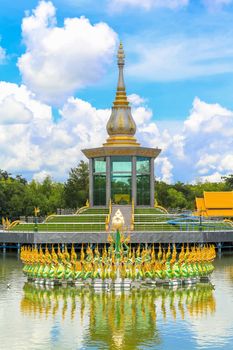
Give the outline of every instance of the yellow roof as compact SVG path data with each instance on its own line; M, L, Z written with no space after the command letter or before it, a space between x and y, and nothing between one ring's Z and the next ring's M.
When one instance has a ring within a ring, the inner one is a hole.
M233 191L228 191L230 192L204 192L204 197L205 207L208 209L233 209Z
M228 209L230 210L225 209L215 210L214 209L208 210L207 208L206 214L207 212L207 216L214 216L229 217L233 217L233 209Z
M233 217L233 191L228 191L230 192L204 192L204 198L196 198L196 205L197 211L193 214L196 215L210 216L229 217Z
M205 205L204 198L197 198L196 196L196 205L197 211L205 211L206 209Z

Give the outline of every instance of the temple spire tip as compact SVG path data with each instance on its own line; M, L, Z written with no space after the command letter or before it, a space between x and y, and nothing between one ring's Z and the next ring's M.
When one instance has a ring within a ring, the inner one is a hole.
M118 65L124 65L124 59L125 57L123 45L121 40L120 42L117 56L118 60Z

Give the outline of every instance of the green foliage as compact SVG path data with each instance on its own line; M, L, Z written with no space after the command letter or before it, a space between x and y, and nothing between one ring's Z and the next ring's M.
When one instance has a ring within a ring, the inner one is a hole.
M46 177L42 183L33 180L29 182L20 175L14 177L6 171L0 170L0 217L7 217L10 219L17 219L20 215L33 216L35 207L40 207L40 215L47 215L56 212L56 208L76 208L84 205L88 196L89 175L88 170L88 164L83 161L81 161L76 168L71 169L69 176L65 184L52 181L51 177ZM179 182L172 184L167 184L163 182L155 182L155 195L159 205L163 206L168 209L171 208L178 209L176 208L193 210L195 207L195 197L202 197L204 191L228 191L233 190L233 174L222 178L224 182L214 183L207 183L186 184ZM91 214L93 209L89 209L84 214ZM99 209L104 214L107 209Z
M27 181L20 176L16 176L14 179L10 174L5 171L0 170L0 217L4 216L5 217L13 217L18 216L18 213L23 211L24 205L22 199L24 195L26 186L27 186Z
M23 197L24 207L24 213L20 215L33 215L35 206L40 208L40 215L47 215L56 212L56 208L64 208L64 184L60 183L53 182L50 177L46 177L42 183L36 182L38 181L33 180L27 185L24 198Z
M69 177L64 187L64 198L66 207L71 208L77 208L83 206L88 198L89 180L89 175L88 164L81 160L77 168L72 168L69 174Z
M179 191L174 188L169 188L168 191L168 199L169 203L172 203L173 207L176 208L186 208L187 206L187 201L183 193L184 192Z
M45 215L56 211L56 208L64 207L64 184L54 182L48 177L41 183L37 182L34 180L28 183L25 179L18 175L14 177L4 171L0 171L0 217L7 217L11 219L15 219L22 215L29 216L34 215L34 207L40 207L40 215Z
M34 216L34 207L40 207L40 216L45 216L55 212L57 208L76 208L84 205L88 197L88 180L89 176L88 169L88 164L83 161L81 161L78 166L70 171L68 180L65 184L53 181L49 176L45 178L42 183L33 180L29 182L19 175L13 176L6 171L0 170L0 219L3 217L7 217L10 219L16 219L20 216Z
M155 181L155 196L159 204L167 208L171 208L178 209L176 208L193 210L195 207L195 197L203 197L203 191L228 191L233 189L233 175L230 176L224 179L224 182L214 183L207 182L203 183L189 184L185 184L181 182L178 182L174 184L167 184L163 182ZM232 187L229 186L232 180Z
M225 182L226 185L229 190L233 190L233 174L231 174L231 175L223 177L222 177Z

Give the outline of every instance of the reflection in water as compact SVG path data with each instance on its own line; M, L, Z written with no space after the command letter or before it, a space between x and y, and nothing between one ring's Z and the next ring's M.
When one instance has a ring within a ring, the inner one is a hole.
M213 295L213 288L211 284L200 285L190 288L173 290L171 289L156 289L134 290L122 293L107 292L97 293L89 289L76 289L72 287L61 288L57 287L50 289L32 284L26 283L24 287L24 295L21 301L20 309L22 314L27 316L43 318L54 317L58 315L63 319L67 318L74 320L78 312L81 319L88 318L89 329L85 344L98 343L104 344L110 349L121 349L123 348L134 349L143 344L152 342L157 344L161 341L159 332L156 328L156 318L161 318L165 321L169 318L176 320L177 318L184 319L188 316L201 318L202 316L215 313L215 299Z
M229 266L225 268L227 269L226 270L229 275L230 278L233 282L233 266Z

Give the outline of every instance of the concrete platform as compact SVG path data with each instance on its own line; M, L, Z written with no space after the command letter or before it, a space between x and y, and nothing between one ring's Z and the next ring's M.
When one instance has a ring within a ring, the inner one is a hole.
M64 232L36 232L27 233L21 232L12 232L0 231L0 244L3 243L36 244L51 243L107 243L108 233L103 232L99 233L87 232L83 233L77 232L70 233ZM202 232L194 231L189 231L155 232L130 232L131 243L216 243L233 242L233 230L231 231L206 231Z

